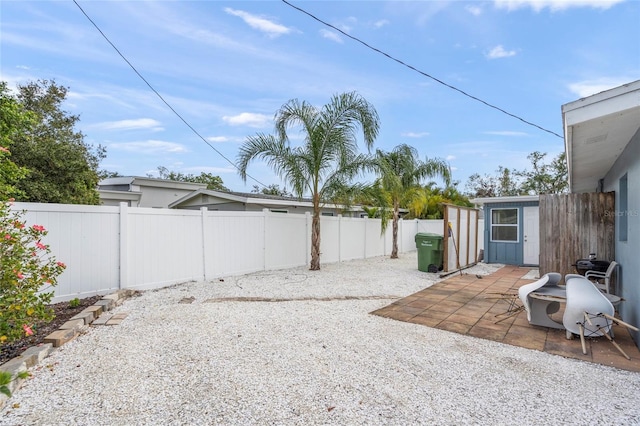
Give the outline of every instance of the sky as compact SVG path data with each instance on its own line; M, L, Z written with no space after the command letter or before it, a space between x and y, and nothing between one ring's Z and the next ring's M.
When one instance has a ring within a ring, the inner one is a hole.
M299 99L321 107L335 95L355 90L375 107L380 117L380 131L373 148L388 151L403 143L416 147L422 159L441 158L448 162L461 191L473 173L494 175L499 166L520 170L531 167L527 155L534 151L546 152L548 162L564 150L561 105L640 78L640 1L630 0L362 1L237 1L76 1L26 1L0 1L0 79L12 87L41 79L51 80L70 89L63 109L81 118L76 128L85 134L85 143L105 146L108 154L99 167L126 176L157 175L158 166L186 174L210 173L220 176L228 189L249 193L255 185L286 184L261 160L250 162L247 182L243 182L233 164L246 137L261 133L274 133L274 113L290 99ZM293 146L304 142L298 129L290 129L290 139ZM80 7L125 58L126 62L83 13ZM347 35L358 39L404 64L369 48ZM303 9L331 26L320 22L290 5ZM360 151L367 151L360 134Z

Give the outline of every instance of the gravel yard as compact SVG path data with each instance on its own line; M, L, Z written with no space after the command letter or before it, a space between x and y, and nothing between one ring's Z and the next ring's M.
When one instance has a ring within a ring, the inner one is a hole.
M96 327L56 351L37 368L0 414L0 425L86 425L335 424L344 425L373 424L397 425L420 424L580 424L640 424L640 374L370 315L372 311L433 284L438 276L417 271L416 253L409 253L396 260L378 258L325 265L319 273L302 268L251 274L202 283L188 283L146 293L126 301L114 311L130 313L120 326ZM480 264L464 273L488 274L498 267Z

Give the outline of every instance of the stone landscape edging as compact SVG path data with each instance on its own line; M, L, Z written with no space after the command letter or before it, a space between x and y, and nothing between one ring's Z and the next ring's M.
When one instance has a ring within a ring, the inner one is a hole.
M59 327L59 329L48 335L41 344L27 348L22 354L0 365L0 371L9 372L14 379L7 386L12 395L18 390L26 379L19 379L17 375L38 364L58 348L87 330L90 325L105 325L113 317L102 319L98 317L122 304L124 300L135 294L136 290L119 290L114 293L103 296L99 301L81 311ZM0 411L4 407L9 398L5 394L0 394ZM113 324L119 324L123 317L115 318Z

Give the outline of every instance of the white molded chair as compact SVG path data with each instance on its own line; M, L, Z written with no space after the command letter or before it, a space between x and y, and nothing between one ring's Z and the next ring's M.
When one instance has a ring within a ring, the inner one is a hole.
M527 313L527 318L530 324L535 325L559 329L563 328L562 324L553 320L550 316L559 310L560 304L557 299L549 298L533 298L530 294L534 292L540 293L550 296L555 296L564 297L564 288L558 285L562 277L560 273L551 272L542 276L538 281L521 286L518 291L519 297Z
M531 307L530 302L528 297L529 293L537 290L545 285L549 280L549 274L546 274L536 281L532 283L521 286L518 290L518 295L526 311L528 321L531 322Z
M624 357L631 359L614 340L612 327L614 322L635 331L639 331L638 328L614 317L614 307L609 299L616 296L602 293L596 285L583 276L566 276L566 306L563 318L563 324L566 328L567 338L571 338L573 333L580 335L583 354L587 354L585 336L605 336Z
M607 294L611 294L611 278L616 269L619 264L613 260L608 267L606 272L592 271L587 271L584 277L590 280L595 278L595 284L600 290L604 290Z
M571 338L571 333L580 335L582 339L585 336L600 336L609 335L613 323L605 315L614 317L614 308L612 304L598 288L590 281L583 276L568 275L566 279L566 304L563 319L563 324L567 331L567 338Z

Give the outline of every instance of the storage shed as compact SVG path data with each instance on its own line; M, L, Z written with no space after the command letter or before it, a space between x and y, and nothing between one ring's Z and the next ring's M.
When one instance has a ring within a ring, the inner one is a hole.
M489 263L499 263L523 266L538 266L540 250L539 219L539 195L532 196L518 196L475 198L470 201L483 209L484 215L484 262Z

